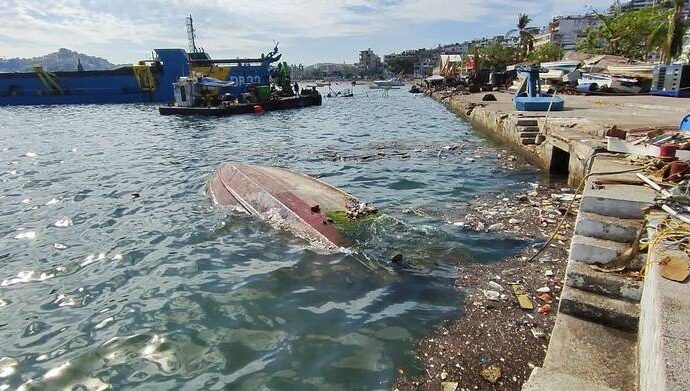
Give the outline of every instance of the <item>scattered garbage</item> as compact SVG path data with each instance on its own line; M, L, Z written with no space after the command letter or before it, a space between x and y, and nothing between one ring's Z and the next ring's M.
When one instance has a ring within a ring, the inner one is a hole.
M441 390L444 391L455 391L458 389L459 383L455 382L442 382L441 385Z
M534 306L528 296L527 296L523 286L519 284L513 284L512 287L514 293L518 301L518 303L522 309L530 310L534 309Z
M541 306L540 306L538 310L539 313L543 315L548 315L551 311L551 305L549 304L545 304Z
M501 368L495 365L491 365L491 366L484 368L480 373L483 378L487 381L491 383L496 383L501 376L502 372Z
M534 337L538 339L547 337L546 336L546 334L541 329L532 327L534 328L531 328L531 332Z
M541 287L536 290L539 293L550 293L551 291L551 289L550 288L545 286L546 287Z
M667 256L662 260L661 265L661 275L665 278L673 281L680 282L684 282L690 275L690 264L688 261L687 257L683 258L676 256Z
M484 290L483 293L486 298L493 301L498 301L500 298L500 293L496 291L492 290Z
M504 289L501 285L494 281L489 281L488 285L496 290L500 292L504 291Z

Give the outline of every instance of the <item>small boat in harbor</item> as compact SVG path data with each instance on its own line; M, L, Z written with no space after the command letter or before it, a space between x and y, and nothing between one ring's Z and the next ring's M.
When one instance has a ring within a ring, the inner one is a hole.
M322 97L315 87L310 89L294 90L290 77L290 69L287 63L279 63L277 68L273 69L267 68L265 77L258 79L255 83L239 86L233 81L223 81L192 72L189 76L181 77L174 85L174 94L175 100L173 104L159 107L159 114L164 115L229 116L234 115L300 108L310 106L317 106L322 104ZM272 78L275 82L274 86L268 84Z
M401 80L402 75L402 71L401 73L394 77L384 80L380 80L374 81L374 85L369 87L376 89L377 87L381 89L381 88L392 87L401 87L405 86L405 82Z

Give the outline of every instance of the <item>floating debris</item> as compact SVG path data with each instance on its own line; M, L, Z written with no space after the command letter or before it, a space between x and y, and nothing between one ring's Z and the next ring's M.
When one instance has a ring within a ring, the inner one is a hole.
M13 237L16 239L21 239L32 240L36 238L37 234L35 231L31 231L22 229L19 229L20 232Z
M72 226L73 224L72 220L68 218L67 218L56 221L54 224L55 227L64 228Z

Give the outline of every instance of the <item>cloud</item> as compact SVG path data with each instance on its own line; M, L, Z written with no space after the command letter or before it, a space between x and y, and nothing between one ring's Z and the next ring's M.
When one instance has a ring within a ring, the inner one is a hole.
M384 30L398 30L401 40L413 31L408 27L440 22L473 23L484 20L486 25L499 25L506 30L510 28L518 12L525 12L544 20L556 13L584 12L586 3L604 9L611 0L587 0L584 4L576 0L398 0L265 0L257 1L235 0L59 0L0 0L0 55L7 57L40 55L61 47L67 47L120 62L136 60L154 47L186 47L185 15L194 14L200 44L218 55L253 56L259 51L269 49L273 40L284 42L284 47L297 47L315 38L332 39L335 46L343 38L371 39Z

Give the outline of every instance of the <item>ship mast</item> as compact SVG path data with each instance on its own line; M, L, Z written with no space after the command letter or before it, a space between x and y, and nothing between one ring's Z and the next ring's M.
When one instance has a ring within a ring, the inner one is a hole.
M187 31L188 37L188 41L189 49L190 53L195 53L199 52L195 44L195 29L194 29L192 16L190 14L190 16L186 18Z

